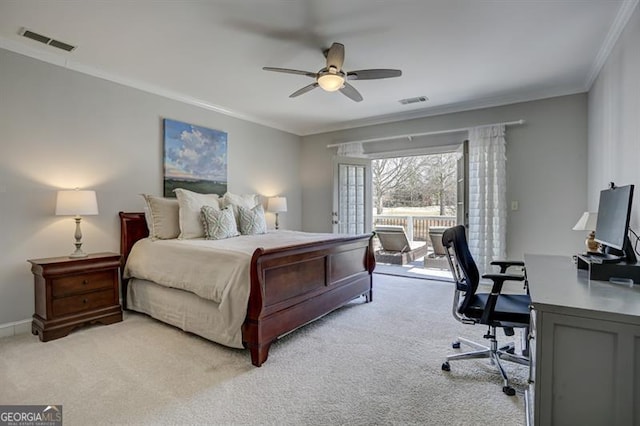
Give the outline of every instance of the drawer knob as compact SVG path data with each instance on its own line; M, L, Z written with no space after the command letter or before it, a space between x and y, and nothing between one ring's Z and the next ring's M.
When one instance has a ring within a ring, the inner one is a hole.
M88 299L86 297L84 300L83 298L83 303L86 303L84 304L88 303Z
M84 279L82 282L83 285L86 285L90 282L86 279Z

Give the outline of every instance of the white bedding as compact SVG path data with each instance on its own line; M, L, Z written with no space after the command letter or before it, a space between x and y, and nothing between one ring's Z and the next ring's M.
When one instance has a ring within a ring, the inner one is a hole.
M241 326L245 319L250 289L250 266L251 256L258 247L266 249L295 245L339 238L344 235L308 233L290 231L273 231L266 234L240 236L222 240L191 239L187 240L153 240L146 238L138 241L132 248L123 272L124 278L137 278L153 282L165 287L178 289L193 293L204 299L214 302L217 309L216 318L225 324L217 324L220 334L220 338L207 337L220 343L241 348Z

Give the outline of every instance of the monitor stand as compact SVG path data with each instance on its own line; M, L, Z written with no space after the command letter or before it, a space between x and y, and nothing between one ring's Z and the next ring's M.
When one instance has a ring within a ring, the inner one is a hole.
M618 263L624 261L629 264L633 264L637 263L637 257L634 249L628 236L626 236L623 246L623 250L619 250L611 247L605 246L603 260L602 258L602 263Z
M620 255L611 253L611 252L607 253L605 250L605 253L600 253L591 255L593 262L597 263L608 264L614 264L622 262L624 259L624 257Z
M588 254L584 255L581 254L577 255L577 268L580 270L586 270L590 280L602 281L621 282L628 283L630 279L634 284L640 284L640 264L636 263L627 263L624 258L600 253L599 255ZM618 261L607 261L602 259L610 256Z

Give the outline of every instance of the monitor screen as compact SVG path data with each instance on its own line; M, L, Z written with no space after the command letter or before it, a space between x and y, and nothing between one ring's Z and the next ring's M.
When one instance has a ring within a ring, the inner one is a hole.
M595 234L595 240L605 246L614 248L618 250L623 250L627 237L631 211L634 185L625 185L627 186L615 187L601 191L600 195L597 220Z

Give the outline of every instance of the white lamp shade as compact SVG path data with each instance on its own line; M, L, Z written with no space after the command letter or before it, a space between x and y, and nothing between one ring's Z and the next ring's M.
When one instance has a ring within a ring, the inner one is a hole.
M597 216L598 216L597 212L584 212L576 224L572 229L579 231L594 231L596 228L597 220Z
M287 202L286 197L271 197L273 198L269 198L268 203L267 210L270 212L286 212L287 210Z
M96 195L95 191L89 190L79 190L60 190L57 194L56 208L55 215L72 215L76 216L83 215L98 215L98 209Z

